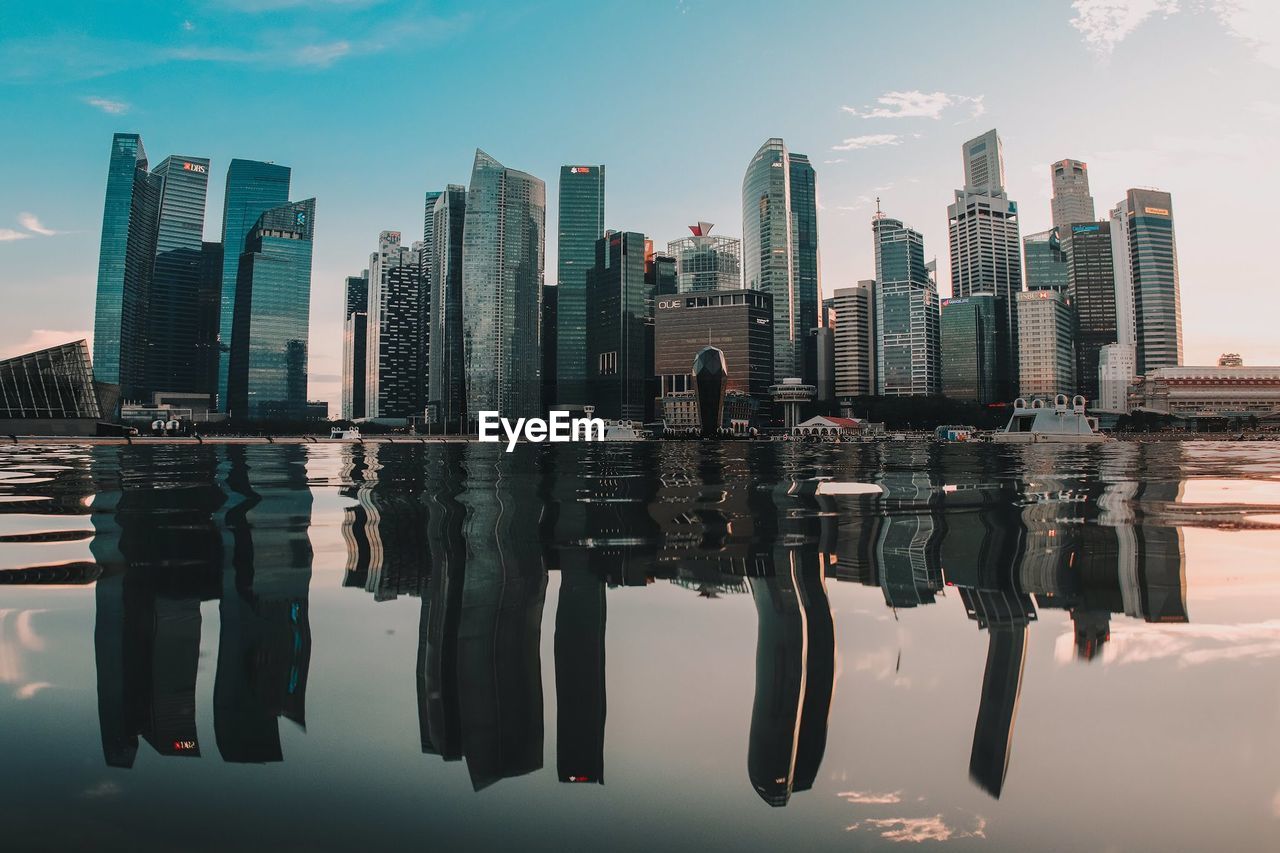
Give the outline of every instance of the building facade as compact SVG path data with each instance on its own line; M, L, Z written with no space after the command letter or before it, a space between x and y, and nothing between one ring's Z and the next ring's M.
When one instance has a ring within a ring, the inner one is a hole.
M498 411L508 418L535 416L541 410L541 309L544 268L545 213L545 183L532 175L507 168L482 150L477 150L467 197L463 241L462 315L467 417L473 421L481 410Z
M1073 224L1095 221L1095 211L1094 200L1090 193L1087 164L1079 160L1065 159L1050 165L1052 188L1051 209L1053 226L1062 233Z
M430 290L430 310L429 329L433 357L429 359L427 399L432 422L451 425L460 423L465 411L465 376L463 364L462 275L463 268L462 257L467 191L465 186L451 184L435 201L429 266Z
M1184 417L1261 417L1280 413L1280 367L1243 367L1166 367L1150 370L1137 381L1130 399L1131 408Z
M647 327L654 300L646 274L646 241L643 234L636 232L607 232L596 243L594 264L587 277L587 402L595 407L594 416L612 419L645 421L653 409L649 383L652 373L652 352Z
M5 359L0 360L0 426L6 434L94 434L97 421L110 416L115 401L99 401L87 341L81 340Z
M874 280L864 280L852 287L836 289L830 301L834 328L833 355L834 391L837 400L876 394L875 370L876 349Z
M566 288L557 292L556 378L557 382L557 405L572 411L587 403L588 356L587 351L587 276L596 261L596 243L604 235L605 185L605 169L604 165L566 166L560 170L558 221L557 286Z
M1144 374L1158 368L1181 366L1183 355L1180 286L1171 196L1166 192L1143 189L1129 189L1125 202L1130 275L1133 289L1138 371Z
M661 397L692 392L691 375L694 358L705 347L711 346L723 352L727 370L727 390L748 394L761 408L769 402L769 388L774 382L772 307L770 294L760 290L733 289L705 293L676 295L658 298L655 306L654 343L654 367Z
M941 333L942 393L949 398L986 404L1000 401L997 371L1004 332L998 297L990 293L976 293L969 296L941 300Z
M307 415L307 381L311 272L315 219L315 198L270 209L259 217L240 255L229 364L228 413L235 417L304 419Z
M1135 347L1130 343L1113 343L1102 347L1099 354L1098 371L1098 379L1099 393L1093 408L1098 411L1112 413L1128 413L1128 389L1135 381L1137 374Z
M818 326L820 283L819 271L816 173L808 157L802 154L790 153L788 158L790 175L790 203L793 220L793 238L794 256L792 265L798 302L798 320L797 333L802 343L801 370L799 374L807 384L817 384L817 338L814 333Z
M1065 293L1069 283L1069 271L1066 253L1061 243L1057 228L1028 235L1023 238L1024 266L1027 290L1054 290Z
M1080 393L1091 402L1099 397L1098 372L1099 353L1103 347L1119 341L1117 318L1116 291L1110 221L1076 223L1069 226L1070 237L1066 244L1069 263L1069 284L1068 293L1075 316L1075 346L1077 387L1073 393Z
M421 318L422 290L418 253L412 248L402 245L400 232L385 231L380 233L378 250L370 255L369 276L369 298L366 341L366 415L370 418L405 418L423 413L420 372L423 338L420 325Z
M368 270L361 276L346 277L343 328L343 357L340 414L342 418L349 420L365 417L367 413L366 402L368 290Z
M713 223L701 222L690 227L691 236L668 242L667 253L676 259L677 293L694 293L736 289L741 287L741 241L734 238L711 234Z
M1019 335L1019 393L1021 397L1053 399L1058 394L1073 396L1077 387L1076 374L1076 352L1073 344L1074 318L1071 304L1066 295L1052 290L1019 292L1016 298Z
M216 404L219 411L226 411L232 328L234 320L235 298L240 255L245 251L247 239L261 216L268 210L288 203L291 175L290 167L267 162L232 159L228 167L224 196L222 230L223 255L218 333L217 390Z
M876 361L876 394L883 396L925 396L941 393L939 307L936 285L924 258L923 238L921 233L878 212L872 220L876 264L875 299Z

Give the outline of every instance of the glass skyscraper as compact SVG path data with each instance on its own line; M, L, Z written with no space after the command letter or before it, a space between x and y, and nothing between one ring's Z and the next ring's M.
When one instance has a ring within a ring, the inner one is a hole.
M251 419L270 418L302 419L306 413L310 296L315 206L315 198L272 208L261 215L251 231L239 261L229 363L228 408L232 416Z
M974 401L985 404L998 401L997 388L997 353L1003 344L1004 327L999 320L998 298L991 293L978 293L968 296L941 300L942 394L953 399Z
M368 271L362 275L347 277L345 288L343 356L341 400L341 417L348 420L366 417L366 376L368 297Z
M712 223L700 222L690 228L691 236L668 242L667 252L675 258L677 266L677 293L696 293L741 288L741 240L719 235L711 235Z
M1171 197L1167 192L1131 188L1126 195L1126 221L1136 330L1137 365L1139 376L1159 367L1181 366L1183 358L1179 276Z
M463 360L462 289L462 254L467 190L464 186L451 184L434 201L431 255L429 266L430 306L429 333L432 344L432 355L428 363L428 405L434 419L442 424L457 425L464 410L465 388Z
M876 393L883 396L920 396L936 394L941 390L939 359L939 309L936 285L924 260L923 238L920 232L905 226L901 221L877 213L872 221L876 264L875 304L876 352Z
M644 420L652 401L647 386L653 370L646 329L652 310L652 287L646 279L646 243L644 235L636 232L610 232L596 242L596 259L587 279L588 403L595 405L595 415L609 419Z
M202 239L208 180L209 159L174 155L165 159L153 172L162 178L156 233L156 251L148 302L146 385L148 391L214 393L207 385L207 367L201 363L198 350Z
M1110 221L1075 223L1069 226L1071 235L1066 244L1070 272L1068 293L1075 316L1074 350L1076 361L1074 371L1079 386L1072 392L1083 394L1091 403L1099 399L1098 366L1100 352L1103 347L1118 341L1116 289L1110 228Z
M424 297L419 254L414 248L402 245L400 231L384 231L380 233L378 251L371 254L369 270L369 306L367 326L366 407L368 417L401 419L422 414L425 407L422 391L422 302Z
M142 394L146 335L146 308L156 240L155 228L161 180L148 171L148 161L140 136L136 134L116 133L112 142L104 208L95 309L93 354L94 374L98 381L120 385L123 398L134 398Z
M541 324L540 317L544 268L545 213L545 182L527 173L509 169L481 150L477 150L467 198L463 239L462 312L467 415L474 420L480 411L497 411L507 418L534 416L540 413ZM562 315L561 329L571 328Z
M557 404L564 408L575 409L587 402L586 393L588 372L587 353L587 276L596 259L596 242L604 235L605 166L565 166L561 167L559 188L557 286L563 289L557 291L557 328L556 346Z
M224 198L222 230L223 257L221 283L221 302L218 331L219 342L217 400L219 410L226 411L228 388L229 355L235 310L235 297L240 256L246 248L246 240L261 216L268 210L288 203L291 172L289 167L267 162L233 159L228 167Z
M790 177L790 202L793 227L793 271L797 296L798 314L797 334L802 342L802 369L801 376L806 384L815 384L817 380L817 353L813 331L818 325L819 282L816 186L816 173L806 155L792 153L788 156Z
M1023 238L1026 284L1028 290L1053 290L1064 293L1068 286L1069 273L1066 254L1061 243L1057 228L1031 234Z

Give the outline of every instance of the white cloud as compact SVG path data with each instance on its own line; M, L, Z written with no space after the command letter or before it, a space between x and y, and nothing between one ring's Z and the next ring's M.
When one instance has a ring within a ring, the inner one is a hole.
M196 30L196 25L192 21L188 20L184 20L181 25L183 30L189 32Z
M1179 0L1074 0L1072 7L1076 13L1069 23L1082 34L1087 45L1101 56L1110 55L1114 48L1149 18L1158 13L1166 17L1178 12Z
M963 838L985 838L985 818L975 816L976 821L973 830L961 830L945 823L942 814L930 817L912 818L869 818L846 827L846 831L853 831L864 827L869 830L879 833L886 841L898 842L921 843L927 841L944 841Z
M15 693L15 697L19 700L28 700L35 697L41 691L54 686L47 682L32 682L22 685Z
M845 105L841 110L859 118L919 118L940 119L943 112L952 107L968 105L971 119L985 113L984 95L971 96L952 94L939 91L927 93L916 90L886 92L875 100L879 106L856 108Z
M1274 67L1280 68L1280 7L1272 0L1213 0L1212 9L1227 31L1252 47L1258 60Z
M902 791L880 793L872 792L844 791L836 795L849 803L878 805L889 804L896 804L902 801Z
M111 115L122 115L128 113L132 105L122 101L94 96L84 98L85 103Z
M1180 668L1232 660L1262 660L1280 658L1280 619L1265 622L1225 625L1207 623L1157 626L1144 623L1124 622L1112 625L1109 642L1102 649L1101 659L1104 664L1139 664L1164 660L1174 661ZM1059 664L1071 661L1075 635L1067 633L1055 638L1054 658Z
M1280 7L1272 0L1202 0L1190 5L1183 0L1074 0L1072 6L1076 13L1069 23L1082 34L1086 44L1101 57L1109 57L1118 45L1154 16L1168 17L1186 8L1198 13L1212 14L1229 34L1248 45L1259 61L1280 69Z
M0 242L6 242L31 238L32 234L7 228L0 228Z
M338 59L349 54L351 50L351 44L344 40L326 44L310 45L304 47L295 52L294 59L294 64L307 66L326 67Z
M898 134L869 134L844 139L842 143L832 146L832 151L843 151L860 150L868 148L889 145L900 145L906 137Z
M48 228L43 225L35 214L28 212L23 212L18 215L18 220L21 225L29 231L44 236L53 236L61 232Z

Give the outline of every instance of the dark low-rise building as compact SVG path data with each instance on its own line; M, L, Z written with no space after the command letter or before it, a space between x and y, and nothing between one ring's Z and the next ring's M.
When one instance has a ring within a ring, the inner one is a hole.
M32 435L91 435L97 432L99 422L114 413L119 397L119 385L95 382L87 342L79 340L6 359L0 361L0 433Z

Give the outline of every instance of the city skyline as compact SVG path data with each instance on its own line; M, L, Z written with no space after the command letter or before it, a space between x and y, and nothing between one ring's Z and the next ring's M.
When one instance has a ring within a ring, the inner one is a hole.
M303 12L286 3L261 12L241 3L172 11L133 38L155 46L180 40L207 45L210 33L238 44L260 44L270 29L284 45L293 31L298 47L240 55L185 48L128 51L109 26L95 43L76 43L43 13L32 11L0 46L0 106L27 130L2 173L8 192L0 214L2 285L32 294L0 324L5 356L88 335L91 325L106 141L113 132L139 132L156 162L169 151L195 152L211 160L203 239L219 239L223 182L232 158L255 158L291 166L295 197L317 197L326 214L317 233L313 280L310 396L337 406L342 344L342 289L381 230L402 230L408 243L417 238L423 191L464 180L470 153L477 145L547 181L571 161L609 164L610 190L605 227L645 232L660 245L684 235L688 221L705 218L736 238L743 164L764 138L781 136L791 149L808 153L818 174L822 298L871 275L871 244L863 235L878 194L903 222L923 232L929 258L938 257L941 296L948 295L945 206L956 183L954 148L994 126L1004 141L1009 196L1019 201L1024 236L1050 227L1050 164L1068 157L1086 162L1099 213L1113 208L1128 188L1154 185L1176 196L1186 364L1212 364L1222 351L1240 351L1251 365L1280 362L1263 314L1232 309L1250 299L1258 261L1215 251L1225 239L1261 241L1266 218L1248 200L1276 180L1264 162L1267 130L1279 114L1268 93L1277 71L1268 61L1266 20L1249 42L1233 35L1231 19L1189 9L1171 17L1138 16L1135 26L1107 30L1085 10L1063 3L1004 31L1028 69L1019 81L945 67L950 48L908 74L886 62L852 82L822 54L839 33L892 33L893 10L813 8L827 26L762 25L748 4L729 23L745 32L737 47L708 55L680 49L725 20L716 4L688 3L651 12L678 57L669 69L643 64L634 85L644 90L685 84L690 68L707 59L732 72L767 29L795 50L812 84L779 100L774 82L752 96L772 104L772 115L730 99L671 134L666 128L617 133L618 108L535 80L510 81L524 100L518 111L536 130L551 121L576 133L511 136L508 124L452 101L438 105L456 117L428 143L328 132L367 82L417 67L404 44L345 41L349 49L326 59L299 29ZM365 3L357 10L326 6L314 14L316 30L338 32L392 16L465 74L502 75L486 49L467 59L468 47L500 48L513 35L508 22L492 8L443 8L428 24L414 17L414 4ZM1227 92L1183 69L1133 84L1127 75L1192 40L1203 57L1240 83ZM1108 84L1088 109L1034 103L1032 92L1050 79L1055 61L1072 62L1081 84ZM336 82L334 119L317 115L314 95L280 109L279 97L299 82ZM37 82L31 69L31 44L66 44L57 68ZM1223 182L1251 189L1242 217L1220 217ZM579 27L537 16L520 17L553 45ZM1205 104L1195 122L1166 114L1172 98ZM201 94L188 100L161 100L162 90L177 83ZM897 43L889 36L865 47L870 63ZM297 133L300 110L323 126L319 135ZM404 168L367 171L358 164L387 157ZM556 187L548 185L548 229L556 220ZM546 268L555 269L555 241L547 240ZM218 113L234 106L237 122L218 122ZM685 166L672 165L672 144L683 153ZM90 7L83 16L90 24L102 13ZM1022 59L1033 41L1037 58ZM49 251L63 260L50 269Z

